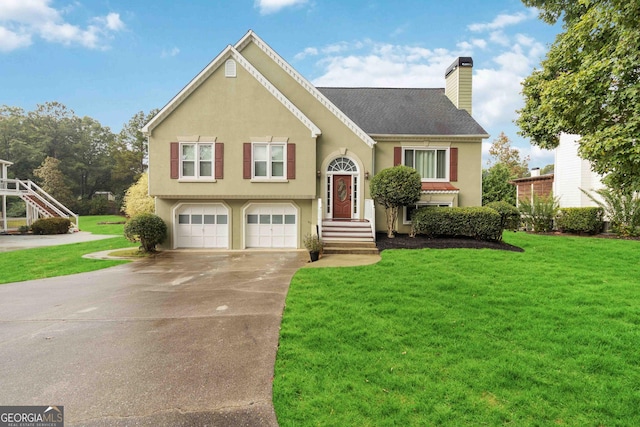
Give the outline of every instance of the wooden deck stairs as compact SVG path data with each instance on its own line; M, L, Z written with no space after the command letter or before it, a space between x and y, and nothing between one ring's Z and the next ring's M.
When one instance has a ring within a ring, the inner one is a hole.
M7 196L16 196L21 198L25 203L27 207L27 219L28 225L39 218L48 218L57 217L66 218L71 221L71 226L70 231L78 231L78 215L73 212L33 182L29 180L9 179L0 179L0 195Z
M339 220L322 220L322 239L324 244L323 253L326 254L378 254L379 252L377 248L373 237L371 224L367 221Z

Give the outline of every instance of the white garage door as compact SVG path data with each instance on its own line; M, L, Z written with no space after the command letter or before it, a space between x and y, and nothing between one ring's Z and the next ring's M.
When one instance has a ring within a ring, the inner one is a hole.
M181 248L228 248L229 242L229 213L227 208L221 204L188 204L182 206L177 210L176 235L177 238L176 247Z
M292 204L274 204L254 205L247 209L245 217L246 227L246 247L251 248L296 248L298 239L297 236L297 210Z

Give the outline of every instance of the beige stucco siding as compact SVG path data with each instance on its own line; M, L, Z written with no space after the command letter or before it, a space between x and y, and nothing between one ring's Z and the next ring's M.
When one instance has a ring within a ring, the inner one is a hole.
M441 203L449 203L453 206L480 206L482 198L481 175L481 138L448 137L418 138L413 139L406 137L401 139L385 138L377 138L376 153L376 172L393 166L394 154L394 147L458 147L458 180L450 183L460 191L456 194L447 193L441 194L423 194L420 200L424 202ZM380 206L376 206L376 229L380 231L386 230L385 211ZM402 233L409 233L409 226L402 224L402 218L398 220L398 231ZM402 217L402 211L398 216Z
M149 143L150 183L150 195L164 197L178 196L199 197L209 196L223 199L228 196L239 197L271 196L275 198L292 197L313 197L315 193L316 178L314 168L307 166L316 164L316 139L311 136L311 131L264 87L238 65L236 78L226 78L222 68L216 71L153 130ZM224 143L224 177L216 182L181 182L176 179L170 179L170 144L185 136L198 138L202 143L215 137L217 142ZM263 137L267 143L267 137L296 144L296 178L279 183L255 182L243 178L243 143L259 141Z
M316 182L316 194L323 195L325 171L323 167L332 159L344 153L355 160L362 169L361 173L363 177L365 172L372 172L373 166L373 149L349 128L332 112L305 88L270 58L257 46L250 44L240 52L289 99L299 108L322 130L322 134L318 139L318 148L314 171L321 171L322 177ZM363 178L362 189L364 193L362 200L369 197L369 190Z

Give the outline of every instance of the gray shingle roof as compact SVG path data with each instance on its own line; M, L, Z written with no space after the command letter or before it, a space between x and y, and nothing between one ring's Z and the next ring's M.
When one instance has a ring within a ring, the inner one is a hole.
M370 135L485 135L488 133L464 110L458 110L446 96L443 89L419 88L334 88L318 87L317 89L323 94L361 128Z

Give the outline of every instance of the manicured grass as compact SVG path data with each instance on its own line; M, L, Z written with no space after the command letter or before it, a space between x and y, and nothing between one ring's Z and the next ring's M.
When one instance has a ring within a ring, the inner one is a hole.
M107 235L111 234L121 236L123 236L123 230L124 224L117 224L121 222L126 222L126 217L122 216L108 215L103 216L84 216L80 217L80 230L90 232L94 234L100 234Z
M597 426L640 425L640 273L639 242L590 238L546 236L508 233L504 240L525 249L524 253L468 249L383 251L380 264L351 268L300 269L291 283L282 325L274 382L274 403L280 426L433 426L489 425L538 426L542 425Z
M98 222L110 222L121 221L123 217L111 216L92 217L81 217L80 222L82 231L89 231L95 234L114 234L113 238L88 242L13 251L9 252L0 252L0 284L80 273L97 270L128 262L124 260L99 260L82 258L84 254L130 247L137 245L123 238L123 225L99 225Z

